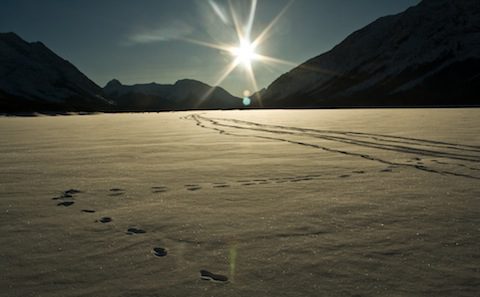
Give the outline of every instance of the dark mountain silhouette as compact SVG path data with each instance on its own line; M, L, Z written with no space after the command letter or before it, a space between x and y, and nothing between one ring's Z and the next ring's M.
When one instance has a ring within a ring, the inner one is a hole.
M242 106L241 99L233 96L220 87L212 87L198 81L190 80L179 80L173 85L162 85L153 83L130 86L123 85L117 80L112 80L102 89L82 73L72 64L57 55L40 42L28 43L14 33L0 33L0 112L20 112L43 111L61 112L66 111L139 111L174 110L195 109L219 109L238 108Z
M225 109L238 108L242 107L242 100L230 94L222 88L218 87L213 87L198 81L185 79L177 81L174 85L165 85L153 83L146 84L126 85L121 84L118 80L114 79L103 88L105 94L115 102L117 110L140 111L175 110L198 109Z
M0 33L0 111L6 112L29 111L90 111L106 109L111 105L102 95L102 89L89 79L74 66L54 53L41 42L28 43L13 33Z
M302 64L274 81L262 95L263 105L267 107L319 107L342 106L391 106L446 105L480 105L480 0L426 0L400 14L380 18L362 29L353 33L333 49Z

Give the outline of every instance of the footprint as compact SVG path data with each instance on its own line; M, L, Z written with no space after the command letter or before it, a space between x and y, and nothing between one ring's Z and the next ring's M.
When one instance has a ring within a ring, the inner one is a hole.
M194 184L189 184L191 185L185 185L186 189L190 191L196 191L201 189L202 188L198 185Z
M359 174L363 174L366 172L362 170L357 170L359 171L352 171L352 173Z
M52 198L52 200L57 200L62 199L69 198L73 199L75 197L72 195L76 194L81 193L81 191L74 189L70 189L65 191L61 194L62 195Z
M116 196L120 196L125 194L125 190L118 188L113 188L109 189L110 193L109 196L115 197Z
M146 233L146 231L142 229L136 228L128 228L126 233L130 235L138 234L142 234Z
M159 257L163 257L167 255L167 250L164 248L160 247L157 247L153 248L153 253L154 255Z
M57 197L53 197L52 200L68 199L73 199L73 196L68 194L69 195L62 194L62 195Z
M167 191L167 187L163 186L153 186L155 187L151 187L152 193L162 193Z
M350 177L350 175L346 175L348 174L344 175L340 175L339 178L346 178Z
M247 186L256 185L256 183L243 183L242 186Z
M120 192L116 192L118 193L113 193L109 194L109 196L114 197L121 196L125 194L126 193Z
M88 213L95 213L96 211L95 210L87 209L82 209L81 212Z
M228 282L228 277L224 276L225 275L215 274L210 272L206 270L200 270L200 276L202 280L206 280L210 281L223 283Z
M392 169L388 168L384 169L379 172L392 172Z
M220 185L215 185L212 187L217 188L227 188L231 186L226 184L222 184Z
M61 206L68 207L74 204L74 202L72 201L65 201L58 203L57 206Z
M113 220L109 217L104 217L100 218L97 222L97 220L94 222L108 223L112 221Z
M63 192L66 195L72 195L82 193L82 191L75 189L70 189Z

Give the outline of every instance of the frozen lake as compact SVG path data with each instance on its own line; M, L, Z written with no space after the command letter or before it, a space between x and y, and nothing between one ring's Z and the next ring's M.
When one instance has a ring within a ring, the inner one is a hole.
M0 296L398 296L478 296L480 283L480 109L367 109L363 110L296 110L179 112L18 118L0 117L0 269ZM229 283L218 283L200 279L201 269L229 277ZM164 248L168 255L159 257L151 250L156 247Z

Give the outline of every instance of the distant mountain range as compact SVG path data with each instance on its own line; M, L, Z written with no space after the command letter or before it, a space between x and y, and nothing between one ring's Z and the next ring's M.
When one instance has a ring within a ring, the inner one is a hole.
M212 87L198 81L190 80L179 80L174 85L144 84L129 86L123 85L117 80L112 80L103 89L90 80L73 65L57 55L40 42L28 43L14 33L0 33L0 112L61 111L148 111L198 109L217 109L238 108L242 106L241 99L233 96L220 87Z
M407 106L430 105L480 105L480 0L425 0L400 14L380 18L362 29L353 33L333 49L306 62L275 80L261 95L264 107L318 107L341 106Z
M383 17L352 34L331 50L308 61L281 76L269 86L253 95L252 107L283 108L351 107L362 106L480 106L480 0L424 0L419 4L397 15ZM196 80L180 80L172 85L151 84L124 85L117 80L112 80L102 89L83 74L73 65L55 54L40 42L27 43L14 33L0 33L0 112L33 111L146 111L200 109L226 109L243 107L241 99L233 96L220 87L212 87Z
M243 106L241 99L233 96L222 88L218 87L212 87L201 82L187 79L178 81L172 85L163 85L154 83L144 84L138 84L129 86L121 84L118 80L114 79L107 84L103 89L104 93L115 102L117 110L140 111L171 110L202 109L224 109L239 108Z

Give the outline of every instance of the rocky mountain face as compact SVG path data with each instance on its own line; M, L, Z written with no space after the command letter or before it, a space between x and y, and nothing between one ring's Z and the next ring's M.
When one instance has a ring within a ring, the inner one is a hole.
M102 89L83 74L72 64L57 55L40 42L28 43L13 33L0 33L0 111L6 112L29 111L88 111L110 109L111 103L103 97Z
M308 61L280 77L270 85L262 95L263 105L267 107L318 107L341 106L407 106L430 105L480 105L480 4L479 0L426 0L400 14L383 17L350 35L342 42L331 50Z
M178 110L195 109L223 109L238 108L242 106L242 102L240 98L234 97L222 88L218 87L213 87L198 81L185 79L177 81L174 85L165 85L153 83L146 84L124 85L115 79L107 84L103 89L104 93L115 102L115 109L119 110L138 111Z

